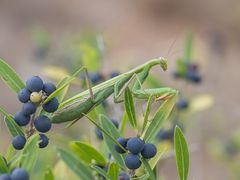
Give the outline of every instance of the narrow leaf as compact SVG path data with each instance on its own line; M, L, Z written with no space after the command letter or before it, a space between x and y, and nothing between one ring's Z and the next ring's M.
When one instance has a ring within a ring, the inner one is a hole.
M142 126L142 131L143 133L147 125L149 118L148 120L151 110L151 108L153 100L153 96L152 95L148 98L147 107L144 115L143 128Z
M93 179L93 178L91 174L90 169L81 161L76 157L69 152L65 150L62 149L58 149L58 155L72 171L81 179Z
M119 166L115 163L113 162L109 165L108 174L111 180L118 180L119 170Z
M167 148L164 148L160 145L159 144L157 148L157 152L156 156L149 160L149 163L152 169L154 169L156 166L158 162L159 162L163 155L166 151Z
M178 59L176 62L177 66L177 72L178 72L180 76L185 76L187 72L186 64L185 63L182 59Z
M54 175L51 169L49 168L45 171L44 176L44 180L54 180Z
M168 99L164 101L162 105L161 105L157 111L157 112L151 121L150 124L146 130L146 132L144 134L144 140L147 142L151 141L152 139L156 137L156 135L159 131L161 129L162 125L167 119L171 112L173 108L176 101L176 96L177 96L176 94L174 95Z
M103 176L105 178L110 179L110 178L105 170L96 165L91 165L91 168L95 170L98 174Z
M175 127L174 138L174 145L176 157L176 161L179 177L180 180L187 180L188 173L189 169L189 155L188 146L185 138L180 128L179 127Z
M0 174L5 173L9 172L8 171L8 169L6 161L3 156L0 155Z
M14 69L9 66L4 60L0 59L0 77L10 88L11 89L15 92L18 93L21 89L25 87L25 85L18 75L17 74Z
M11 161L14 156L15 149L14 148L12 145L13 144L10 144L7 150L6 155L7 156L5 156L8 162Z
M120 125L120 129L119 127L121 135L123 135L125 132L126 126L127 124L127 122L128 118L127 120L128 117L126 113L127 112L124 112Z
M10 114L9 114L2 108L0 108L0 112L4 115L4 120L7 126L9 131L13 137L17 136L18 135L24 135L24 133L22 129L23 128L20 128Z
M129 121L132 127L135 128L137 127L137 122L135 110L132 94L129 88L126 88L125 92L124 101L125 109L128 116Z
M95 160L97 165L105 166L107 163L105 159L102 154L95 149L95 148L90 145L83 142L77 141L75 141L70 143L70 147L80 159L84 161L89 164L93 161L91 160Z
M119 163L120 166L124 167L124 155L120 155L120 154L116 152L114 145L116 144L109 136L104 133L103 136L104 136L104 140L109 150L113 156L115 160ZM113 124L106 116L102 115L100 115L100 119L103 130L104 129L115 139L119 138L120 136L120 134L117 129Z
M142 162L143 163L145 168L149 175L149 179L153 180L157 180L156 179L155 175L149 164L147 160L143 158L141 158Z
M37 134L29 138L27 143L24 148L22 152L22 156L20 160L20 162L21 166L29 172L33 169L37 160L39 152L38 141L39 143L39 135Z

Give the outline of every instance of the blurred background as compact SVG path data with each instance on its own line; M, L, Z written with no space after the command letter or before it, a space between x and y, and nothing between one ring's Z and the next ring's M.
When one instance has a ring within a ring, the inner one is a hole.
M162 56L167 58L169 62L169 69L166 74L154 69L155 77L168 86L177 88L185 97L189 98L202 94L206 94L212 98L214 103L211 107L189 116L186 125L186 135L189 143L196 146L191 152L190 170L189 179L200 180L209 180L216 179L220 180L233 179L239 179L237 172L240 166L239 155L239 147L231 147L225 151L218 152L228 142L237 141L240 122L240 97L238 92L240 87L239 79L240 75L239 67L240 47L240 2L236 0L185 1L165 0L135 0L129 1L125 0L117 1L113 0L99 1L75 0L42 1L24 0L19 1L7 0L0 0L0 57L6 60L19 73L24 81L32 75L45 75L42 70L47 66L57 66L69 69L69 59L74 59L71 52L76 52L72 46L81 35L94 33L103 37L105 44L105 53L104 70L112 69L123 72L152 58ZM186 34L191 31L193 35L193 61L198 64L202 80L200 84L194 85L174 79L172 75L176 68L176 60L184 55ZM18 110L21 105L17 100L15 94L11 91L0 81L0 105L13 114ZM177 174L174 158L170 158L161 165L160 174L167 179L177 179ZM4 153L11 141L3 123L1 121L0 134L0 152Z

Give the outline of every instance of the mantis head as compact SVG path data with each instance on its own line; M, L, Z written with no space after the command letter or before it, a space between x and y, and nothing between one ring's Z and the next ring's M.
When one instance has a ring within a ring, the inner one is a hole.
M167 69L167 59L162 57L159 58L160 62L160 65L165 72Z

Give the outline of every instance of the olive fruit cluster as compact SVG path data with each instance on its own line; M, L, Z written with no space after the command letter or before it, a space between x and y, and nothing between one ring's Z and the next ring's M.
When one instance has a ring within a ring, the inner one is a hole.
M178 72L175 72L174 75L175 78L184 78L194 83L196 83L196 84L201 82L202 78L199 73L198 66L197 64L192 64L188 63L184 65L186 70L186 73L182 74Z
M98 128L97 129L96 127L95 132L96 135L99 140L103 140L103 135L102 131ZM113 119L111 119L112 124L113 123L116 128L120 127L119 126L119 125L118 121L117 121Z
M129 169L133 170L138 169L141 165L142 161L141 163L140 156L141 156L146 159L148 159L152 158L156 155L157 151L156 147L155 145L150 143L146 143L141 139L137 137L134 137L129 139L121 138L121 137L117 139L118 143L127 150L128 150L128 154L125 159L125 164L128 168ZM119 153L125 153L127 152L118 145L115 145L115 150Z
M35 129L41 133L45 133L49 131L50 130L52 125L50 120L47 116L43 115L39 115L41 116L35 118L34 115L38 107L42 105L42 107L46 112L51 113L56 111L59 105L58 101L55 97L53 98L48 102L44 104L43 103L44 100L51 94L56 90L56 86L54 84L50 83L44 83L41 78L37 76L32 76L34 77L29 78L26 83L26 87L20 90L19 94L18 92L18 97L19 101L23 103L23 105L22 110L16 113L14 117L15 122L20 126L24 126L28 125L30 121L33 121L29 124L34 125ZM19 135L15 137L14 136L12 143L14 148L18 150L20 150L24 148L26 142L26 138L23 136ZM41 140L38 147L42 148L46 147L48 144L48 139L46 135L44 134L39 134Z
M11 174L6 174L8 173L3 174L0 176L0 180L29 180L29 175L27 171L21 168L15 168L12 172Z

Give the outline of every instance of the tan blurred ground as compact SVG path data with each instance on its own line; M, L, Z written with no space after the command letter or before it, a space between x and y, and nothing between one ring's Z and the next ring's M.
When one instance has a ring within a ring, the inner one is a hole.
M163 1L151 0L146 1L142 0L123 1L108 0L104 1L70 0L66 1L62 0L43 1L25 0L18 1L8 0L0 0L0 56L15 68L24 79L33 74L39 74L40 70L43 65L32 61L30 30L34 25L39 24L43 26L50 32L52 44L57 46L59 40L68 35L81 32L87 29L94 29L104 34L108 48L109 66L125 70L127 66L137 65L152 57L165 56L169 59L170 69L167 74L161 75L169 86L176 86L176 82L171 79L170 75L174 68L174 60L183 54L183 42L185 33L191 29L195 35L195 55L202 68L204 76L204 83L198 87L188 87L178 86L180 90L184 89L191 96L200 93L209 93L215 97L215 106L211 109L195 116L187 135L190 142L199 144L199 150L191 154L190 180L211 180L215 179L222 180L230 179L229 175L223 167L206 153L205 145L211 136L215 136L218 129L222 129L222 136L228 134L239 126L240 108L239 82L240 73L239 69L240 41L240 2L235 0L191 1L181 1L167 0ZM16 112L20 105L17 101L14 93L10 92L0 81L0 106L4 107L11 113ZM174 159L164 163L161 173L168 179L173 180L177 178ZM4 127L1 122L0 142L1 141L0 151L3 152L8 142L3 136ZM123 67L119 67L120 61Z

